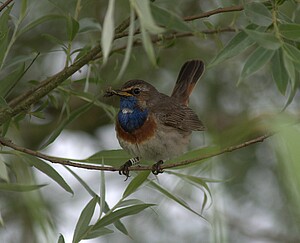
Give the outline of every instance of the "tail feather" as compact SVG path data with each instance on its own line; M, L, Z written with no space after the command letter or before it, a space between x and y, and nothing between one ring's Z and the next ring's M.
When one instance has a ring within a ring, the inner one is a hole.
M189 101L189 97L201 75L203 74L205 65L203 61L199 60L190 60L192 61L187 61L182 67L180 71L174 88L171 96L175 98L185 105L188 105Z

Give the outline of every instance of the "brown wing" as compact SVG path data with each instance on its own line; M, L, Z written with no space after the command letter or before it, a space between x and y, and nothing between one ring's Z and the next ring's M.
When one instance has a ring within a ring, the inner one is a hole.
M164 105L162 105L154 107L153 108L158 119L165 125L174 127L184 131L201 131L205 130L205 128L203 124L198 117L191 108L188 107L183 104L180 103L172 97L162 96L160 97L161 103L159 103Z

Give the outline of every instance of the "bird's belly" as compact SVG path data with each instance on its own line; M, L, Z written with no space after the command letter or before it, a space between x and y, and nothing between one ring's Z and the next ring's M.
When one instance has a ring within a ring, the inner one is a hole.
M191 132L185 132L179 131L172 127L165 126L160 129L156 129L154 135L148 138L143 141L135 142L131 142L127 140L123 139L119 136L118 137L121 146L126 150L133 156L137 156L147 160L159 161L160 160L167 160L175 157L185 152L189 143L190 139Z

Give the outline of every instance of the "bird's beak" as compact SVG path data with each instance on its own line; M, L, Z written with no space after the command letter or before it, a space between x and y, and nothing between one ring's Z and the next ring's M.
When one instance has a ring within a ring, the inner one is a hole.
M132 96L132 94L127 91L130 91L125 89L123 90L114 90L110 88L109 88L104 95L104 97L109 97L115 95L126 97Z

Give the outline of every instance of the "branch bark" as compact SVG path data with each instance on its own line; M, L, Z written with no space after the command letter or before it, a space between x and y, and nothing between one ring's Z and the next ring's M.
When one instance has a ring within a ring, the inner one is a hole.
M82 163L74 162L73 161L51 156L35 151L19 146L15 144L10 140L0 137L0 142L3 146L8 147L14 150L27 154L43 159L50 162L79 168L93 170L99 170L115 172L113 171L119 171L119 168L108 166L102 166ZM186 160L170 164L162 165L161 168L164 169L168 169L178 167L195 163L202 160L208 159L214 157L250 146L251 145L262 142L266 139L272 135L270 134L266 134L261 136L260 136L242 143L233 146L227 147L217 152L200 156L189 160ZM129 167L129 171L152 171L152 166L132 166L134 167ZM119 163L122 165L125 161ZM98 162L101 163L101 161Z

